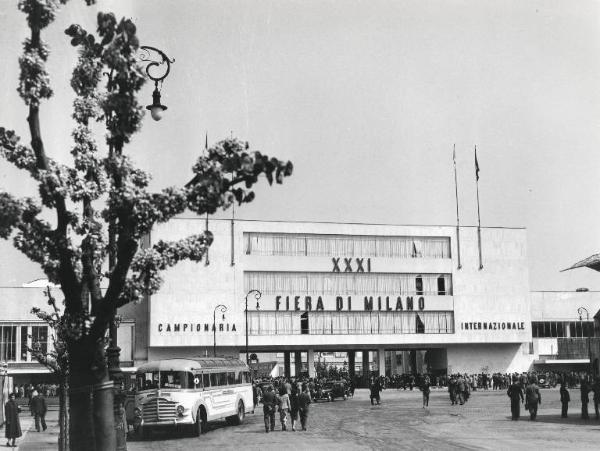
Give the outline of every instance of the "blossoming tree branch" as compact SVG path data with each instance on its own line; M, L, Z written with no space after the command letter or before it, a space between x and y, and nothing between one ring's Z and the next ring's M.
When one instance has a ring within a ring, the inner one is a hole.
M136 302L160 289L162 272L183 260L200 261L214 238L209 231L176 241L160 241L148 248L140 248L140 238L149 232L155 224L167 221L186 210L201 214L211 214L231 206L233 202L244 203L254 200L253 186L263 174L269 183L282 183L283 178L292 174L292 164L250 150L248 145L235 139L224 140L214 145L193 166L193 182L183 187L169 187L153 193L148 188L150 176L138 168L122 151L133 135L140 130L144 111L136 96L146 80L139 63L136 27L130 19L117 20L113 14L98 13L96 34L72 24L65 32L79 54L70 85L76 94L71 113L76 125L72 133L72 165L64 165L53 159L43 140L39 113L44 101L53 95L45 65L50 53L42 38L42 31L52 23L63 0L21 0L17 6L25 14L31 34L24 42L20 65L18 93L28 107L29 146L9 128L0 127L0 152L6 160L29 174L39 185L39 199L17 197L7 191L0 191L0 237L13 240L14 247L41 266L49 281L60 285L64 298L63 319L55 322L65 329L61 333L66 341L71 391L108 381L105 337L116 309L130 302ZM92 130L95 122L106 126L105 144L98 143ZM83 421L72 409L71 431ZM111 262L106 262L108 254L114 256Z

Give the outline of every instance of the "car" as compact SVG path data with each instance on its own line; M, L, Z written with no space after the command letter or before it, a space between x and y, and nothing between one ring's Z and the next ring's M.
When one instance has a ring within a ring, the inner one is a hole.
M313 401L326 400L330 402L333 401L337 398L341 398L345 400L349 397L349 392L347 384L343 381L328 381L316 387L313 396Z

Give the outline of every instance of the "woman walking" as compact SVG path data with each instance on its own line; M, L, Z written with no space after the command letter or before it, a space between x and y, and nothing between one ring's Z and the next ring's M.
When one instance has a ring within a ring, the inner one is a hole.
M6 447L10 447L8 446L16 447L16 438L21 437L22 433L18 414L20 409L19 408L15 401L15 394L12 392L9 396L9 401L5 405L5 436L7 439ZM12 445L10 442L12 439Z

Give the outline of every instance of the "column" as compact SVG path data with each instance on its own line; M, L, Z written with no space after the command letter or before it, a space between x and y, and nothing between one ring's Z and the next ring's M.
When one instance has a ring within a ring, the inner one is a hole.
M295 376L296 378L300 377L300 376L302 372L302 368L301 351L296 351L294 352L295 364L294 362L295 370Z
M284 351L284 375L287 379L291 377L291 360L290 351Z
M395 351L391 351L391 363L390 374L393 375L398 374L397 363L397 351L393 350Z
M355 351L349 351L347 352L348 358L348 365L349 377L352 381L355 376Z
M370 351L362 351L362 364L363 382L363 386L368 386L368 384L370 377L369 353L369 352Z
M315 377L316 375L314 361L314 351L313 349L309 349L307 353L307 358L308 376L311 377Z
M380 376L384 376L386 375L385 356L385 350L383 347L379 347L377 351L378 359L378 364L379 374Z

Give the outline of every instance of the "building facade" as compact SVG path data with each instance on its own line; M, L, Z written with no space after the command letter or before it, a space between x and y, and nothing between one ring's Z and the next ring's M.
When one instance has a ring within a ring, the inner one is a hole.
M346 352L348 365L354 368L358 359L366 369L389 372L425 370L444 372L514 371L529 367L533 358L530 353L531 325L525 230L514 228L485 228L481 230L481 269L477 228L462 227L458 238L452 226L415 226L214 220L209 224L215 238L209 253L209 264L184 262L166 272L164 287L148 301L148 359L213 354L237 354L246 352L246 334L249 353L283 353L285 372L306 367L310 375L314 372L315 353ZM205 222L195 219L177 219L152 231L151 242L174 240L203 230ZM423 362L416 364L418 350ZM460 265L457 245L460 240ZM246 329L246 297L248 305Z
M164 358L215 355L257 356L261 368L278 370L279 374L314 374L319 365L345 366L349 373L360 375L418 372L508 372L586 369L590 362L588 350L596 347L592 316L600 309L600 292L529 292L525 229L519 228L481 228L481 248L476 227L461 227L459 237L455 226L416 226L232 220L211 220L209 227L215 237L205 262L182 262L165 272L162 290L139 304L130 304L118 310L121 321L118 331L122 368L131 371L144 362ZM51 331L31 314L32 307L45 305L45 281L22 286L0 288L4 313L0 320L0 361L8 361L10 381L16 385L49 379L48 371L33 360L28 350L31 346L52 347ZM157 228L144 241L143 246L179 239L205 230L204 220L179 218ZM60 289L54 286L53 295L60 297ZM590 317L577 314L580 306Z

